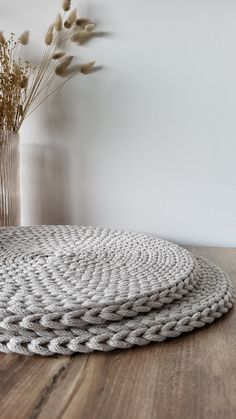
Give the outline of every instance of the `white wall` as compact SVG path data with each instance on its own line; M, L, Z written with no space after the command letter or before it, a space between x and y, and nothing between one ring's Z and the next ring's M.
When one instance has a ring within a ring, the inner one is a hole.
M81 60L96 59L97 63L105 66L101 72L94 73L87 78L79 76L51 100L32 118L26 121L21 133L22 141L22 220L24 224L49 223L65 223L109 226L113 228L136 230L158 235L183 243L236 246L236 17L236 2L231 0L81 0L80 5L81 15L86 15L99 22L99 29L108 32L106 36L93 41L80 49ZM1 25L3 29L19 31L29 28L33 33L33 51L36 56L41 46L45 30L57 11L60 0L0 0Z

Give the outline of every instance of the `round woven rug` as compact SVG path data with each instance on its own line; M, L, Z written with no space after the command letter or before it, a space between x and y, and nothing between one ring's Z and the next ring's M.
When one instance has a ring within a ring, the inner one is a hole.
M60 328L66 326L82 326L86 324L100 324L106 321L118 321L125 317L132 317L141 312L146 312L180 298L192 289L196 282L197 262L190 252L172 243L153 237L136 233L114 231L100 228L68 226L37 226L33 227L7 228L0 230L0 320L11 323L19 323L22 319L26 327Z
M99 228L68 226L35 226L37 227L0 228L0 351L27 354L37 353L42 355L67 354L97 350L108 350L146 344L152 341L160 342L168 337L174 337L211 322L233 307L234 294L228 276L213 265L176 245L157 238L137 233L121 232Z

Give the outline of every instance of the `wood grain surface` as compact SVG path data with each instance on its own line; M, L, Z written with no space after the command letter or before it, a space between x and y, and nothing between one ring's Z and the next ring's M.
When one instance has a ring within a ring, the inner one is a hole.
M171 340L125 351L117 350L111 353L96 353L88 355L74 355L70 357L61 357L45 358L37 356L29 357L0 354L0 418L8 419L134 419L236 419L236 310L233 309L221 319L204 328ZM200 247L188 247L194 252L216 263L230 274L236 287L236 249Z

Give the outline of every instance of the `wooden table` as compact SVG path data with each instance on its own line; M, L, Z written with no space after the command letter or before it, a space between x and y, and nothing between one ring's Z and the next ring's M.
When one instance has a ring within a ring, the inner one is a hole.
M46 358L37 356L29 357L0 354L0 418L8 419L142 419L236 419L236 310L234 309L212 325L161 344L151 344L145 347L139 347L125 351L119 350L109 353L96 353L88 355L76 355L69 357ZM236 287L236 249L200 247L193 247L189 249L216 263L230 274Z

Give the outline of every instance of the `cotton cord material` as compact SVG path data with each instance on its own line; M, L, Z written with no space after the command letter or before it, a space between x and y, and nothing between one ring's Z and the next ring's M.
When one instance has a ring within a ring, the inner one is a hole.
M138 233L115 231L101 228L70 226L36 226L32 227L13 227L0 229L0 351L20 353L26 355L36 354L48 356L55 354L69 355L75 352L89 353L95 350L108 351L117 348L127 349L134 345L145 345L151 342L160 342L168 338L174 337L213 322L232 307L234 300L234 292L229 277L216 266L176 245L158 238Z

